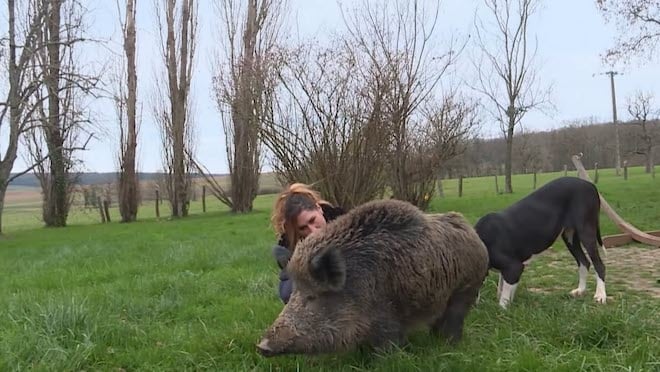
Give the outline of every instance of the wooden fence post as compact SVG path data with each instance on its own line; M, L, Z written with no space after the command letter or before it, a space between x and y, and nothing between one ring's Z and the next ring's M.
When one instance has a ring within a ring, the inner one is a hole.
M627 180L628 178L628 173L627 160L625 160L623 161L624 173L624 180Z
M597 184L599 179L598 162L595 162L594 165L594 172L595 170L594 179L594 183Z
M206 194L206 187L204 184L202 187L202 205L203 211L205 214L206 210L206 204L205 200Z
M459 197L462 197L463 191L463 175L459 176L458 185L458 191Z
M160 217L159 208L159 199L160 201L159 191L157 188L155 191L156 196L155 205L155 206L156 217L158 218Z
M564 164L564 176L567 176L568 168L566 164Z
M534 170L533 177L533 189L535 190L537 187L537 172L538 171Z
M496 173L494 176L495 184L495 188L496 194L499 194L500 193L499 190L498 177Z

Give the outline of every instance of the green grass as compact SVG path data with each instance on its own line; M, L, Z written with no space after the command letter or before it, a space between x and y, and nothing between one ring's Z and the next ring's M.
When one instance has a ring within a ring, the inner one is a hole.
M258 197L255 211L248 215L232 215L217 203L209 203L209 212L202 215L200 202L193 203L192 216L183 220L153 219L153 204L145 205L140 211L140 221L133 224L99 224L96 212L73 211L69 227L62 229L39 228L38 215L17 215L9 208L5 216L8 234L0 240L0 370L135 370L158 371L208 370L237 371L303 370L466 371L577 371L660 370L660 300L611 281L608 285L609 303L604 306L593 303L594 275L589 276L587 297L573 300L566 295L576 285L577 277L573 259L561 244L533 262L523 276L511 309L501 311L495 300L496 275L490 275L482 291L481 303L469 314L463 342L456 347L447 346L423 331L412 333L410 346L383 354L364 350L335 355L261 358L253 346L283 307L277 296L277 268L269 253L275 239L267 224L273 196ZM660 183L633 169L627 182L602 171L599 186L604 195L623 217L643 229L660 228L659 203ZM495 195L492 178L465 180L463 198L456 197L454 180L444 182L446 197L433 200L433 211L458 210L472 221L485 212L501 208L531 191L531 176L515 176L514 195ZM616 232L603 218L603 231ZM555 175L539 175L540 183L552 179ZM163 203L162 216L169 210ZM626 275L625 270L610 275Z

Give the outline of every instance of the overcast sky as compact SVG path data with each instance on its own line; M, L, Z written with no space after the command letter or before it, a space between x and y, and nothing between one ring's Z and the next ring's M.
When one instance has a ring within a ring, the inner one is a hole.
M541 130L561 127L572 121L594 118L604 121L612 118L609 78L598 74L611 69L603 65L599 55L612 44L615 33L614 27L605 23L592 0L548 0L531 21L532 31L538 39L538 60L543 84L552 84L554 88L552 98L557 110L553 117L537 114L529 114L522 123L527 130ZM193 87L197 158L214 173L227 173L227 165L224 139L219 115L212 98L210 82L212 74L210 63L213 51L219 47L219 25L212 7L212 0L200 0L200 35ZM158 129L151 116L149 101L153 93L154 77L160 63L159 40L153 0L138 0L138 60L139 98L143 113L139 142L139 169L144 172L161 171L162 165ZM293 38L315 36L322 39L331 33L342 31L343 23L337 0L290 0L290 17L289 28ZM78 155L85 161L85 171L107 172L116 170L116 141L113 110L107 101L96 105L95 121L103 128L89 145L89 150ZM656 102L660 106L660 94L656 90L660 85L660 71L657 61L650 61L645 65L615 66L623 75L615 76L620 121L628 118L625 109L626 98L637 89L654 92L658 98ZM88 0L91 33L100 39L115 40L109 44L109 49L121 50L117 8L114 0L95 1ZM442 33L453 33L463 37L473 32L473 16L483 0L443 0L440 19ZM483 135L494 136L500 132L496 123L486 121ZM90 57L111 58L107 50L95 46ZM21 171L26 166L19 157L13 171ZM342 4L350 5L354 0L342 0ZM460 62L466 67L469 63L467 59Z

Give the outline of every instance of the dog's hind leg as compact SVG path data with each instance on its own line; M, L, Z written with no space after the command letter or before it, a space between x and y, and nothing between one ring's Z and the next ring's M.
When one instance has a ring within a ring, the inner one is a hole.
M605 266L601 259L598 251L597 230L595 226L589 226L585 224L583 228L578 231L579 237L593 265L596 272L596 289L594 297L595 301L605 305L607 297L605 287Z
M583 252L579 237L577 233L574 229L567 228L561 234L562 238L568 249L575 259L578 266L578 287L569 293L574 297L578 297L583 295L586 291L586 283L588 272L590 265L589 261Z

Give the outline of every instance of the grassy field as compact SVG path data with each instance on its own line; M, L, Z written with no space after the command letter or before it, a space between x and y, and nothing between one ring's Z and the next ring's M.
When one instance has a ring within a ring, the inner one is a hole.
M39 187L16 186L10 186L5 199L5 213L3 221L3 232L10 232L18 230L31 229L41 225L41 191ZM78 193L74 198L75 202L70 211L68 221L68 225L78 225L95 224L100 222L100 212L94 208L86 208L82 206L83 200L82 194ZM141 183L141 191L145 198L138 212L138 219L148 219L156 217L155 206L155 200L145 200L153 197L154 183L150 181ZM268 191L281 189L273 173L261 174L259 192L266 195ZM218 202L208 190L207 203L207 212L228 210L225 206ZM202 213L202 206L201 199L191 203L190 214ZM161 200L160 211L160 216L166 218L170 212L168 202ZM201 198L203 179L197 178L195 184L197 199ZM216 181L222 186L226 188L229 183L229 176L215 176ZM120 220L119 210L115 207L109 210L112 222Z
M491 371L660 370L660 299L655 291L660 287L660 250L643 247L610 248L605 259L608 269L608 305L593 304L594 278L589 276L587 296L575 300L567 295L577 284L575 263L561 243L533 262L524 274L511 309L503 312L495 301L496 275L491 273L482 291L482 301L468 316L463 343L452 348L421 331L411 334L409 347L382 354L363 350L338 355L261 358L253 346L283 307L277 296L277 268L269 253L275 239L268 223L273 196L258 197L254 212L244 216L231 215L215 201L208 200L208 213L202 215L200 202L193 203L190 217L184 220L154 219L153 204L142 206L139 222L132 224L98 224L97 211L72 210L69 228L60 229L40 228L38 203L10 204L5 212L6 237L0 239L0 267L3 283L0 287L0 370L143 370L152 371L175 370L284 370ZM645 230L660 229L660 179L654 181L637 169L631 169L629 181L614 177L610 170L601 171L599 189L624 219ZM446 197L433 200L432 211L460 210L473 222L484 213L504 207L531 192L531 176L515 176L513 195L495 195L493 178L464 180L464 197L457 198L455 179L442 182ZM603 216L603 234L616 233L615 227ZM539 174L539 185L559 175ZM164 203L160 211L164 217L169 210ZM112 210L114 222L119 212Z

